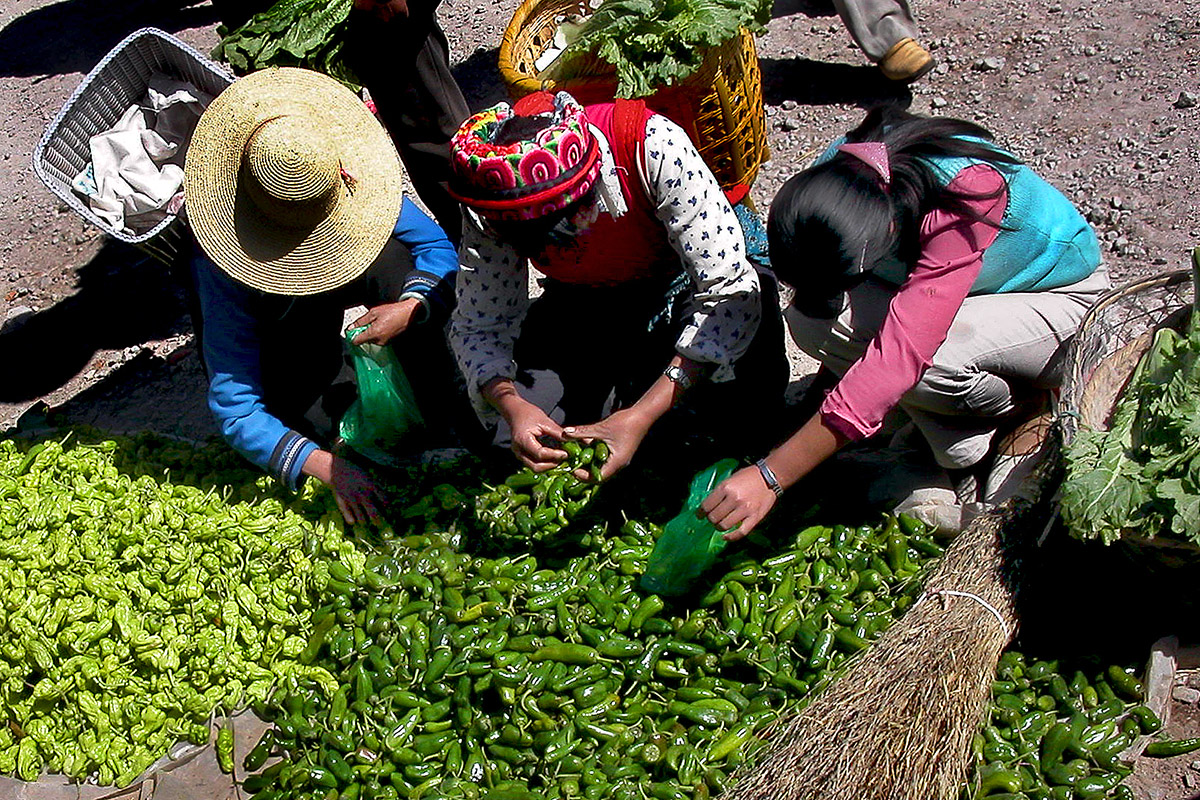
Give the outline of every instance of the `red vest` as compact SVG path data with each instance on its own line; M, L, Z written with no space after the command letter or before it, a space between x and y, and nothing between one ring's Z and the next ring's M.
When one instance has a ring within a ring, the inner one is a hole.
M569 247L548 246L532 261L537 270L562 283L588 285L613 285L655 276L672 276L680 270L680 258L670 244L663 224L659 219L640 185L638 164L645 137L646 123L652 113L643 101L620 100L584 106L588 121L602 132L610 144L627 210L619 219L602 212L589 229L576 237Z

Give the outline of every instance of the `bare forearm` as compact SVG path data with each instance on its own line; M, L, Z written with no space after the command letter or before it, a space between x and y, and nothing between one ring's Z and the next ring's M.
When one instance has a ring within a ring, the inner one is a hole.
M765 460L783 488L787 488L798 482L817 466L840 449L845 443L844 438L834 430L826 425L819 414L814 415L794 434L768 455Z
M644 422L647 429L652 425L676 404L682 396L685 390L680 384L670 379L665 374L659 376L631 408ZM667 366L681 368L690 383L694 383L700 379L703 369L699 363L676 353Z
M301 468L302 473L320 480L327 485L332 485L333 455L329 451L317 449L308 456Z
M484 399L506 418L515 407L528 402L523 399L518 392L512 379L499 377L491 380L481 387L480 392Z

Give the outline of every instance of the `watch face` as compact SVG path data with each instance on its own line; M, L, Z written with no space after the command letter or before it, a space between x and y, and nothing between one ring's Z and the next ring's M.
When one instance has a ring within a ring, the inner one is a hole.
M672 365L667 368L664 373L669 379L685 388L689 387L690 382L682 368L678 366Z

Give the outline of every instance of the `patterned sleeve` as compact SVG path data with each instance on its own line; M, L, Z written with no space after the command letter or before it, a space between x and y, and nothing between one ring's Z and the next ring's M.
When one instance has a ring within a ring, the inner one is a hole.
M653 115L647 123L644 155L646 192L667 230L669 239L696 285L685 309L689 317L675 347L680 354L695 361L713 365L712 381L732 380L734 362L746 351L757 329L762 313L758 276L746 258L743 231L719 184L684 131L665 117Z
M222 273L205 255L197 253L191 261L203 321L202 354L209 377L208 404L228 445L293 490L303 482L302 468L309 455L317 449L317 444L293 430L266 410L261 378L260 324L250 309L250 291Z
M876 434L886 414L919 382L945 338L982 267L984 251L995 241L1009 199L1003 177L990 165L975 165L962 170L948 187L966 198L969 206L984 219L973 219L962 214L935 209L925 216L920 228L921 255L908 278L892 298L885 319L863 356L849 369L825 399L820 409L824 422L854 442Z
M462 244L460 248L455 307L452 313L449 339L477 413L486 424L498 417L480 393L481 386L498 377L513 378L517 374L512 350L529 302L527 262L511 248L495 241L485 233L474 214L467 210L464 215Z

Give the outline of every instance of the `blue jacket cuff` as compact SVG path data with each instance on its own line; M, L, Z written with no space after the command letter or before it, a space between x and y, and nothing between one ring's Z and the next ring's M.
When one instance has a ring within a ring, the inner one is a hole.
M271 455L268 467L269 472L291 490L298 490L304 477L301 470L308 456L318 448L316 443L293 430L289 430L277 445Z

